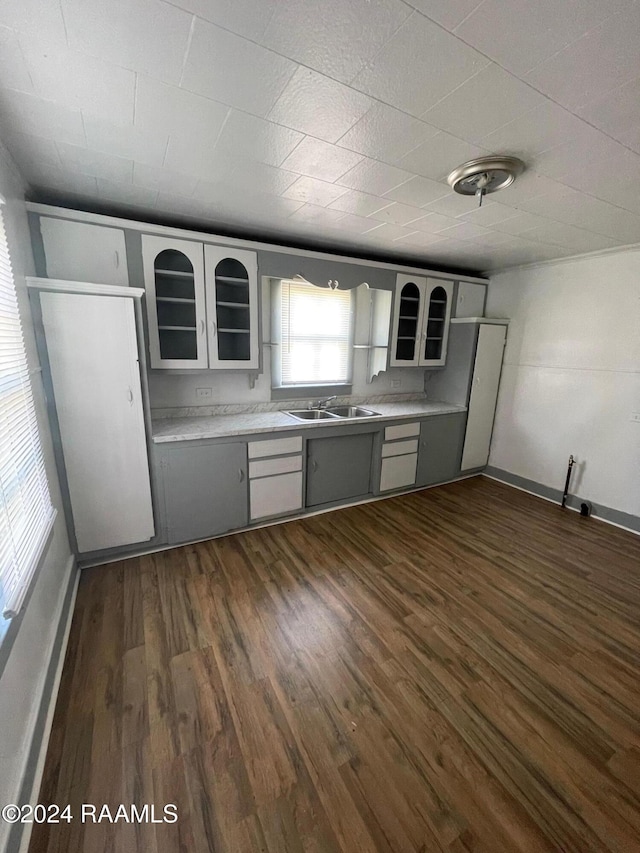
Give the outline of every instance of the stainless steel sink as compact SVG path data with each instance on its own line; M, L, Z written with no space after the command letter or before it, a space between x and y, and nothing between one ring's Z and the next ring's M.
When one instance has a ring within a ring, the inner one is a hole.
M305 409L301 410L292 410L285 412L294 418L301 421L338 419L338 415L333 414L323 409Z
M354 406L338 406L324 409L315 408L298 410L290 410L285 413L300 421L339 419L349 419L376 416L380 413L362 407Z
M340 418L356 418L376 416L380 413L361 407L355 406L338 406L329 408L325 411L332 413L331 414Z

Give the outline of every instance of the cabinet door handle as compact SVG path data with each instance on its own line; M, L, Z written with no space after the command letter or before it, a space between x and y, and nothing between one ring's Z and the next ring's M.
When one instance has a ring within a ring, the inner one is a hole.
M215 337L217 332L217 325L215 321L210 321L210 325L212 336Z
M133 406L134 396L131 387L128 387L127 392L127 398L131 406L132 404Z
M118 269L120 265L120 259L118 250L114 250L114 260L115 268Z
M200 335L203 335L205 331L205 321L201 319L199 323Z
M243 483L242 482L244 481L245 473L243 469L241 468L238 469L239 482Z
M318 469L318 464L316 460L312 460L312 467L313 471L317 471Z

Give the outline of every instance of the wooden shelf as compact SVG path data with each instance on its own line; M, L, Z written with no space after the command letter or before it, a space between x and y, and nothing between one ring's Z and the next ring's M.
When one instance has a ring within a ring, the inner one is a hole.
M218 328L218 333L237 334L250 334L250 329L238 329Z
M191 304L195 304L195 298L177 297L160 297L156 297L156 301L160 302L179 303Z
M219 306L235 309L238 308L245 309L249 309L250 305L245 303L225 302L219 301L216 303L218 307Z
M194 279L194 272L177 271L164 269L155 269L154 271L156 275L168 276L178 278L183 278Z

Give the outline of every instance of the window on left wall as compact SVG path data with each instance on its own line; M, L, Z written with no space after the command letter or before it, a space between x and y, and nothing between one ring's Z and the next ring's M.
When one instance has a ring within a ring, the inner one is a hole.
M47 542L55 517L55 511L52 506L39 436L16 291L5 228L3 208L0 203L0 611L6 620L19 613Z

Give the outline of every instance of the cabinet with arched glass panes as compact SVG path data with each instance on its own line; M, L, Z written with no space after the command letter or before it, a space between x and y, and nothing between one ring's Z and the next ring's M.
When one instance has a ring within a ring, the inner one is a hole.
M453 288L453 282L418 276L399 274L397 278L394 305L392 344L389 363L390 367L419 367L440 366L445 364Z
M259 368L257 286L257 257L255 252L227 248L194 242L144 235L142 241L149 338L150 364L152 368L176 369L183 368L255 370Z
M205 245L205 255L209 361L211 369L255 369L259 367L258 327L257 260L255 252Z
M150 362L152 368L198 368L207 366L207 347L203 249L200 243L144 235L142 239L143 261L147 302Z

